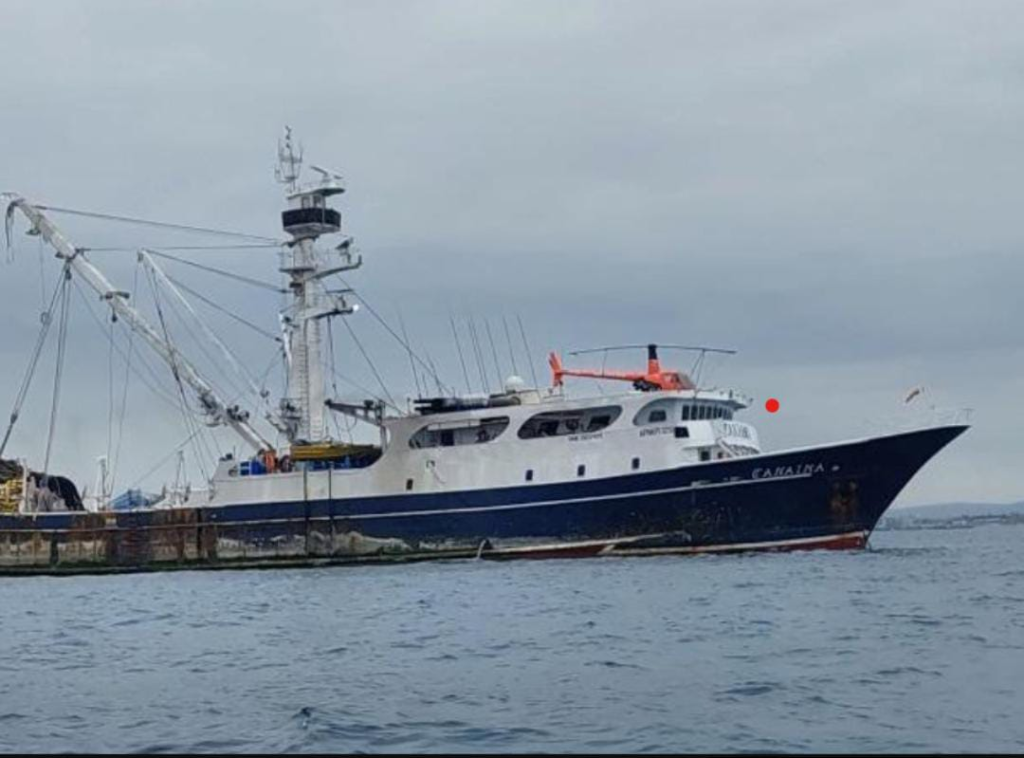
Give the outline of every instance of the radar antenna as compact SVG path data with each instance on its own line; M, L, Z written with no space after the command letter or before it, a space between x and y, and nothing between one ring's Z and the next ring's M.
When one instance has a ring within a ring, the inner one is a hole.
M322 181L325 183L336 182L343 185L343 178L341 174L334 170L317 166L319 165L310 164L310 168L322 175Z

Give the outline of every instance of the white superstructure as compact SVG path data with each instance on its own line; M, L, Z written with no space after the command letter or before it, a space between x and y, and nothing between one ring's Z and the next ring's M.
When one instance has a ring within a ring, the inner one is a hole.
M528 485L538 486L661 470L760 453L757 431L750 425L733 419L733 413L747 406L749 400L729 390L637 392L572 399L557 390L526 389L494 397L504 404L455 412L416 414L384 419L387 441L377 455L366 456L365 464L344 461L326 470L303 465L285 471L249 473L241 461L223 460L215 474L211 505L240 503L469 491Z

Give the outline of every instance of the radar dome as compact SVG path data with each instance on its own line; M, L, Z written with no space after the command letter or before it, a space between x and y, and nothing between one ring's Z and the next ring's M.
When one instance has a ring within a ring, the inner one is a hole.
M517 375L512 375L507 378L504 384L504 389L506 393L512 393L519 392L525 389L526 385L524 379Z

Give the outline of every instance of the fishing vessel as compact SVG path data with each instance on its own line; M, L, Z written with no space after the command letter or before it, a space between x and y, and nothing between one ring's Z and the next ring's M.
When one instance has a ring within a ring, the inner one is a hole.
M0 468L0 571L8 574L140 571L157 569L316 565L454 558L493 559L641 555L864 547L879 518L924 464L968 428L964 423L933 424L910 431L772 452L762 451L756 429L740 417L752 401L736 390L704 387L688 373L663 367L659 345L645 345L647 364L635 372L569 367L557 353L549 354L550 382L528 382L514 375L492 392L459 392L437 380L438 393L423 392L404 408L377 395L355 403L326 395L324 329L334 319L350 319L360 305L352 288L330 286L363 263L346 236L341 237L341 214L332 205L345 190L339 174L316 166L317 180L301 184L302 156L288 132L278 148L278 179L286 186L280 270L289 301L280 314L280 346L288 383L276 405L263 387L253 387L251 408L229 399L170 336L161 310L156 323L135 306L132 291L111 284L90 253L67 238L52 218L61 211L10 193L4 196L8 245L17 216L56 252L63 280L77 282L98 296L109 318L166 365L194 422L233 430L244 452L223 454L203 489L172 486L158 498L111 497L100 481L90 501L69 478L48 470L49 450L41 468L5 451L49 326L67 317L56 287L2 446ZM235 363L233 350L204 325L181 286L158 265L159 250L139 250L139 261L166 304L194 318L226 363ZM331 413L372 428L373 439L357 443L332 434ZM616 389L590 397L572 394L567 384L581 377L609 383ZM407 345L414 367L437 373Z

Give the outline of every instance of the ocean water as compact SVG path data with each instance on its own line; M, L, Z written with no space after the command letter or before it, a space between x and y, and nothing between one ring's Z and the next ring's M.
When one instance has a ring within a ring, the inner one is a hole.
M1 579L0 587L0 751L363 751L370 752L653 751L1024 751L1024 520L995 522L964 520L876 532L869 551L495 563L471 561L382 567L177 573L110 577Z

